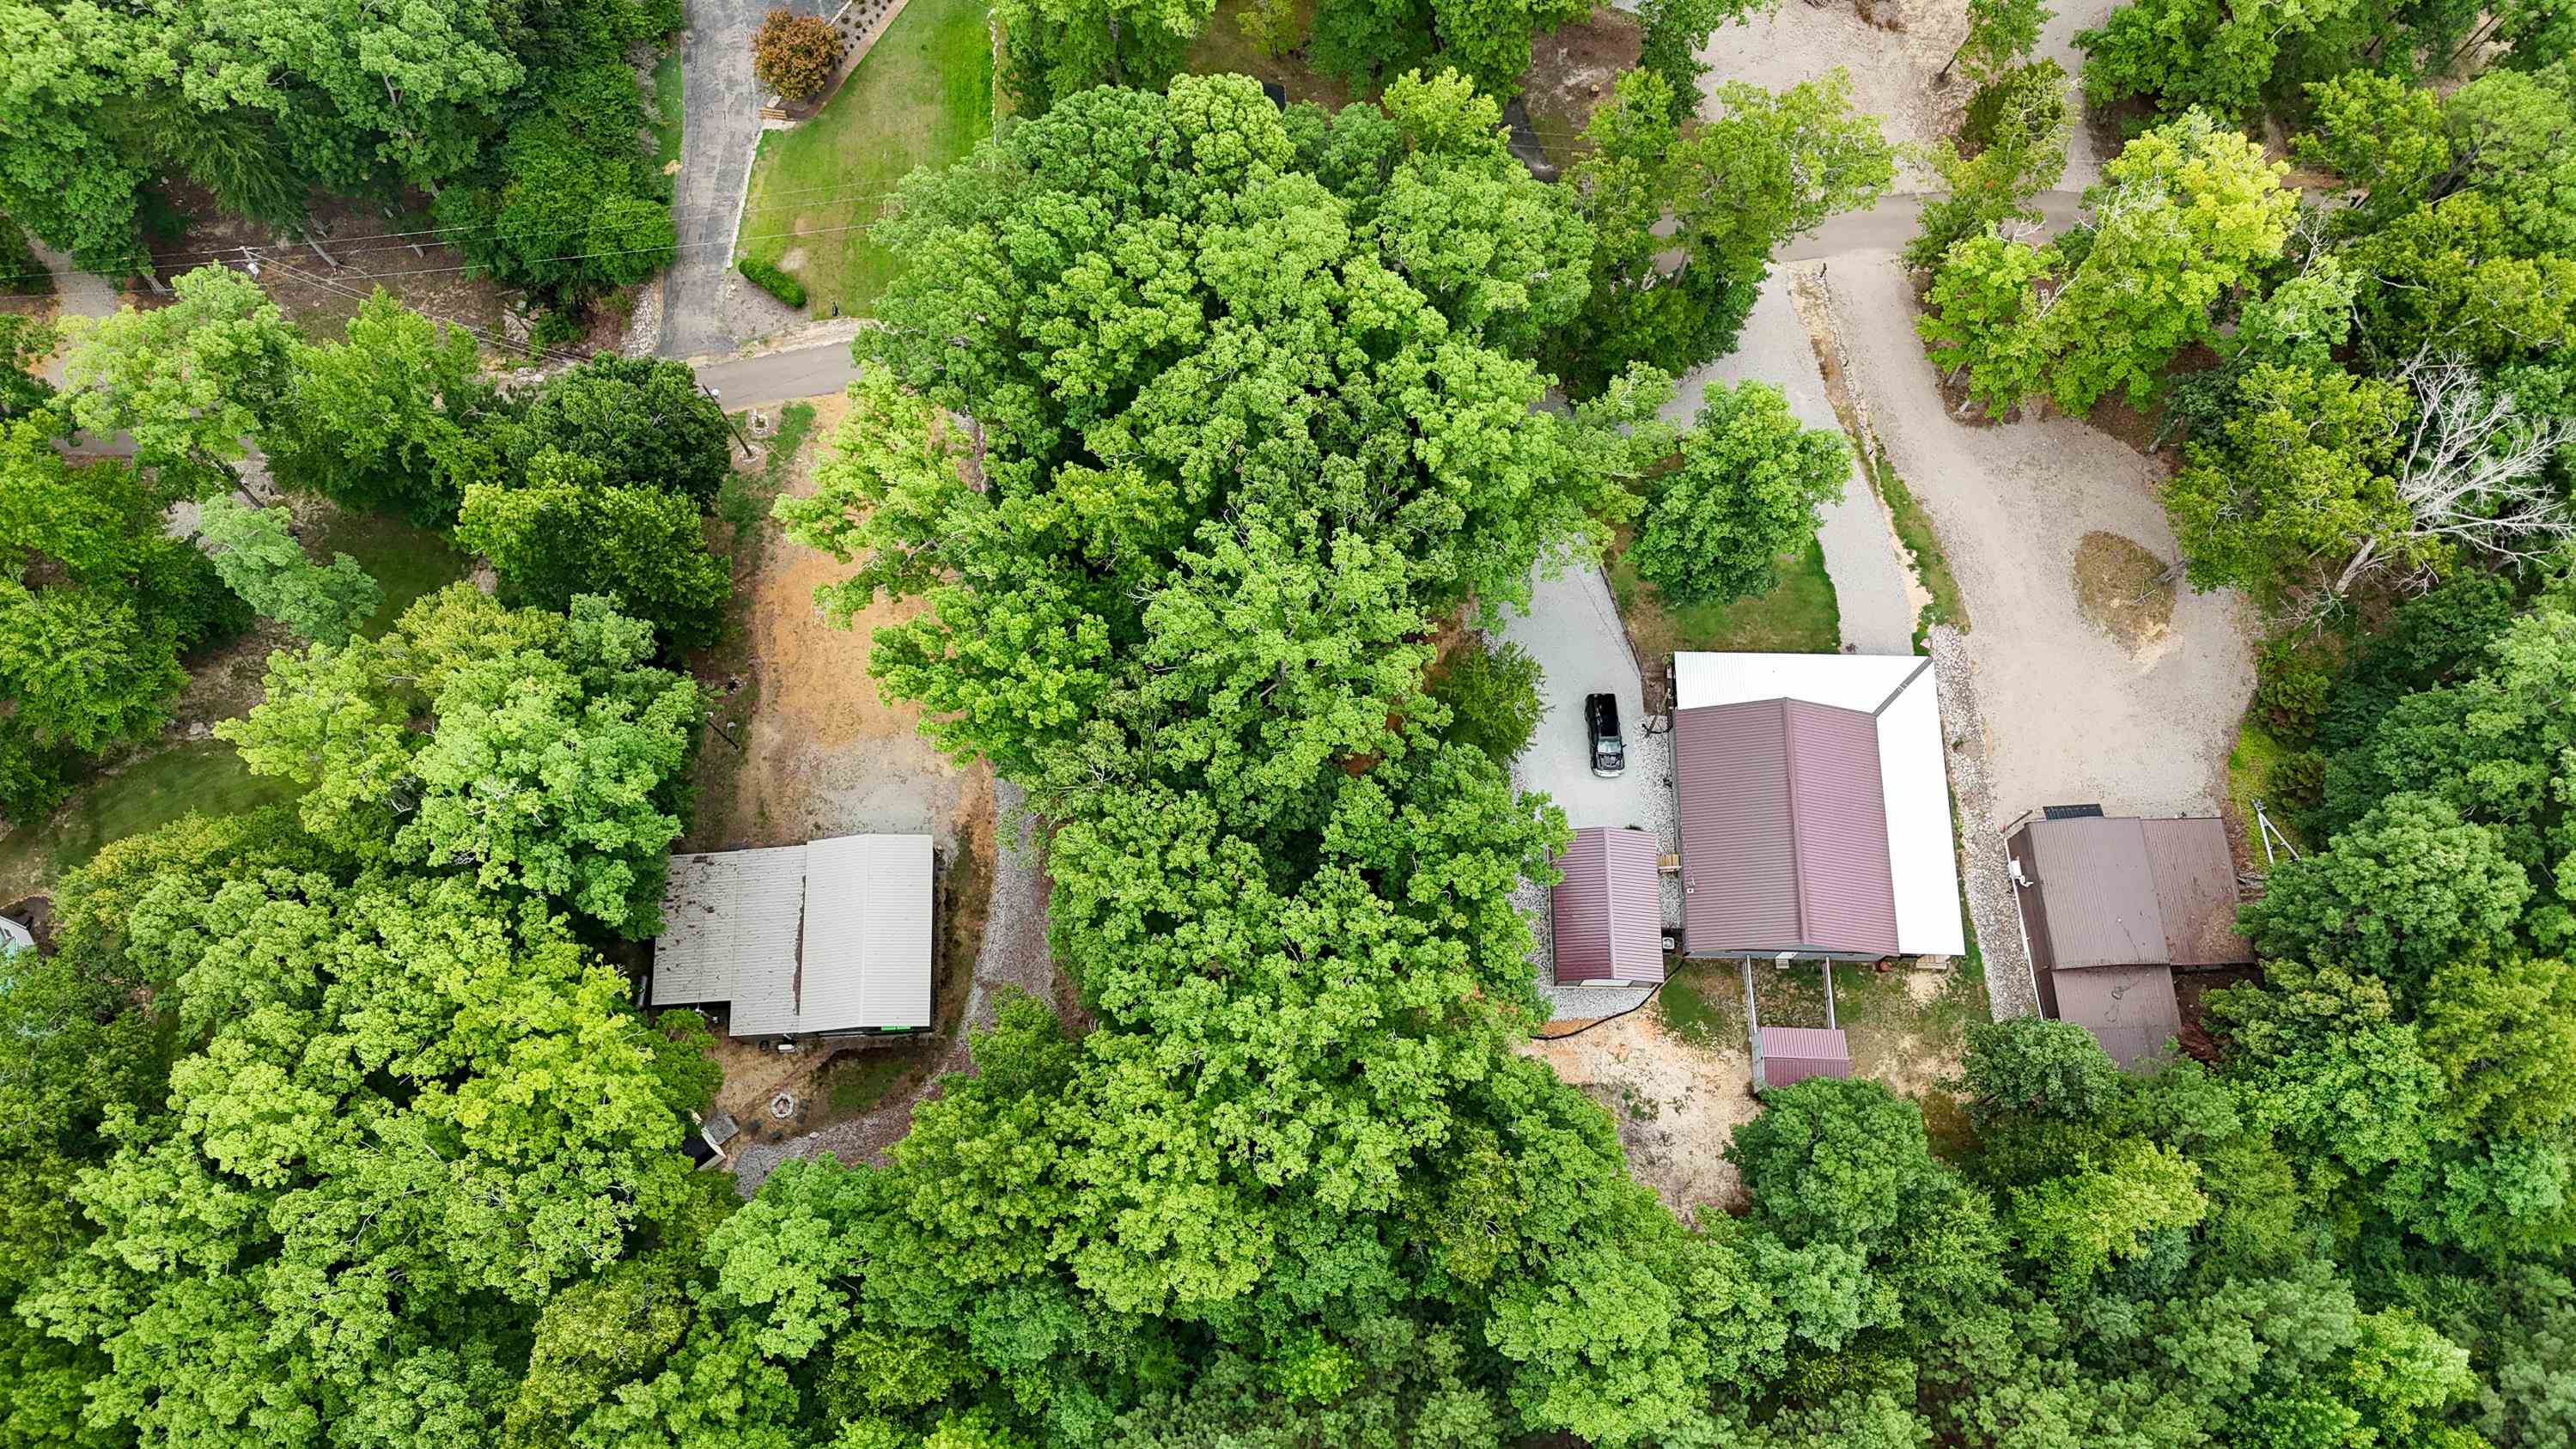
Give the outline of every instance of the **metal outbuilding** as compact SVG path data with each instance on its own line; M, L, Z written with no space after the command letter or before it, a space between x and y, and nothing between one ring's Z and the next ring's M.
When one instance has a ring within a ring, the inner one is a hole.
M655 942L651 1002L654 1006L727 1004L730 1036L828 1036L927 1029L931 1023L933 851L926 835L858 835L823 839L798 846L671 856L663 903L665 928Z
M2159 1054L2182 1025L2171 968L2251 963L2252 947L2234 926L2239 899L2233 859L2223 822L2214 817L2148 818L2050 814L2049 818L2025 819L2006 835L2007 859L2043 1016L2084 1024L2123 1066L2134 1066Z
M1644 830L1590 827L1580 830L1556 864L1563 878L1552 892L1553 972L1559 985L1650 985L1665 980L1657 838Z
M1846 1034L1838 1029L1762 1026L1758 1028L1755 1076L1758 1090L1780 1088L1814 1077L1849 1079L1853 1072Z

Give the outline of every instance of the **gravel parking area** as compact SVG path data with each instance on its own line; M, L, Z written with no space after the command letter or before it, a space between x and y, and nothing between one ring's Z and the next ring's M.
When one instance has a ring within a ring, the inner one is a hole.
M1668 735L1646 733L1639 666L1630 649L1606 580L1597 567L1588 565L1534 578L1531 610L1506 619L1501 635L1529 651L1542 667L1542 718L1531 746L1513 764L1515 788L1549 795L1575 828L1640 826L1655 831L1665 853L1678 849ZM1514 898L1539 939L1532 960L1542 995L1552 1000L1557 1020L1600 1017L1633 1006L1645 998L1645 988L1587 988L1554 986L1548 891L1526 880ZM1601 692L1617 695L1629 759L1623 774L1609 780L1593 776L1582 704L1587 695ZM1679 879L1664 878L1666 926L1680 920Z

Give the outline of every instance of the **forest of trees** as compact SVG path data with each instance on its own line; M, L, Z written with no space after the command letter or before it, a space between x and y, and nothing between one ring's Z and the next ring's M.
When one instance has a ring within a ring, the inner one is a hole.
M525 387L488 380L470 340L380 296L333 342L303 337L247 278L211 268L76 337L61 392L11 371L0 408L0 813L39 813L95 754L160 731L194 649L276 619L262 701L218 732L294 802L125 839L58 884L50 953L7 961L0 1018L0 1446L630 1449L1469 1449L1530 1441L1630 1447L2521 1449L2576 1440L2576 822L2576 562L2567 525L2567 67L2542 20L2348 14L2275 35L2258 81L2110 62L2199 19L2111 20L2083 82L2139 120L2072 230L2034 245L2027 208L2065 169L2067 78L2028 57L2034 8L1994 5L1959 59L1979 88L1924 222L1925 336L1974 409L2155 407L2183 448L2168 496L2193 585L2242 589L2275 625L2256 710L2292 750L2280 795L2309 841L2243 917L2264 970L2207 998L2216 1056L2124 1075L2081 1028L2031 1019L1975 1027L1937 1113L1865 1080L1784 1088L1731 1141L1741 1210L1678 1217L1629 1174L1608 1113L1517 1047L1544 1019L1513 894L1568 839L1562 813L1507 774L1536 710L1526 658L1440 658L1442 627L1521 606L1535 564L1595 560L1627 523L1639 569L1681 599L1757 596L1849 469L1847 447L1757 383L1710 389L1684 427L1661 420L1678 374L1728 350L1784 239L1889 188L1897 157L1840 81L1707 90L1675 31L1605 98L1566 182L1540 182L1502 146L1494 39L1553 22L1433 8L1383 28L1376 102L1276 107L1249 78L1171 76L1189 13L1049 9L1013 41L1027 110L957 166L912 177L878 236L900 260L812 494L778 504L786 534L855 565L816 602L841 621L889 596L917 607L873 636L871 670L945 748L1023 786L1048 831L1049 939L1090 1024L1013 997L880 1167L789 1161L747 1200L677 1150L715 1084L703 1021L633 1005L707 702L678 663L726 630L730 580L702 524L729 473L727 421L679 366L602 356ZM492 563L495 593L451 585L371 633L372 580L305 549L244 468L256 447L279 489L433 528ZM402 116L347 159L318 81L262 133L369 175L398 161ZM2269 105L2340 191L2321 207L2237 127ZM147 191L156 160L107 133L68 146ZM2448 51L2504 45L2508 62L2436 92ZM66 462L65 442L127 432L132 461ZM579 7L531 7L494 33L529 42ZM141 67L131 104L234 105L154 86ZM456 98L507 150L532 129ZM204 545L165 526L192 502Z
M175 228L174 186L200 187L219 209L291 237L301 234L320 195L359 197L393 206L425 193L435 226L452 232L471 265L508 283L569 303L654 274L670 259L669 187L639 137L646 115L631 52L657 44L682 25L680 0L417 0L398 6L352 5L329 0L245 0L100 6L81 0L11 0L0 12L11 83L0 89L0 210L87 269L119 277L148 270L146 234Z

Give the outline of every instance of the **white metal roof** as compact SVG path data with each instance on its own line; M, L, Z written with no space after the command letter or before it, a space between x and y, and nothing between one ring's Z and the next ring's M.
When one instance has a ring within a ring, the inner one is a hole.
M1674 654L1675 710L1776 699L1801 700L1869 713L1876 719L1899 952L1906 955L1960 955L1966 950L1935 665L1925 656L1682 652Z
M927 836L861 835L818 840L804 845L672 857L664 899L665 930L656 941L651 998L654 1005L730 1003L729 1034L744 1037L930 1026L933 849Z
M808 1030L829 1031L833 1022L925 1030L931 1023L932 842L926 835L862 835L815 841L806 846L805 955L809 963L825 963L835 969L818 970L809 964L798 1011Z

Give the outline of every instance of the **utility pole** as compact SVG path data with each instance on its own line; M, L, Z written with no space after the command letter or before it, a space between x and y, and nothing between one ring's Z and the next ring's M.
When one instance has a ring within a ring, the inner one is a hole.
M698 384L703 395L718 405L720 414L724 419L729 433L742 449L746 460L754 455L753 448L732 416L723 411L720 392L702 383Z

